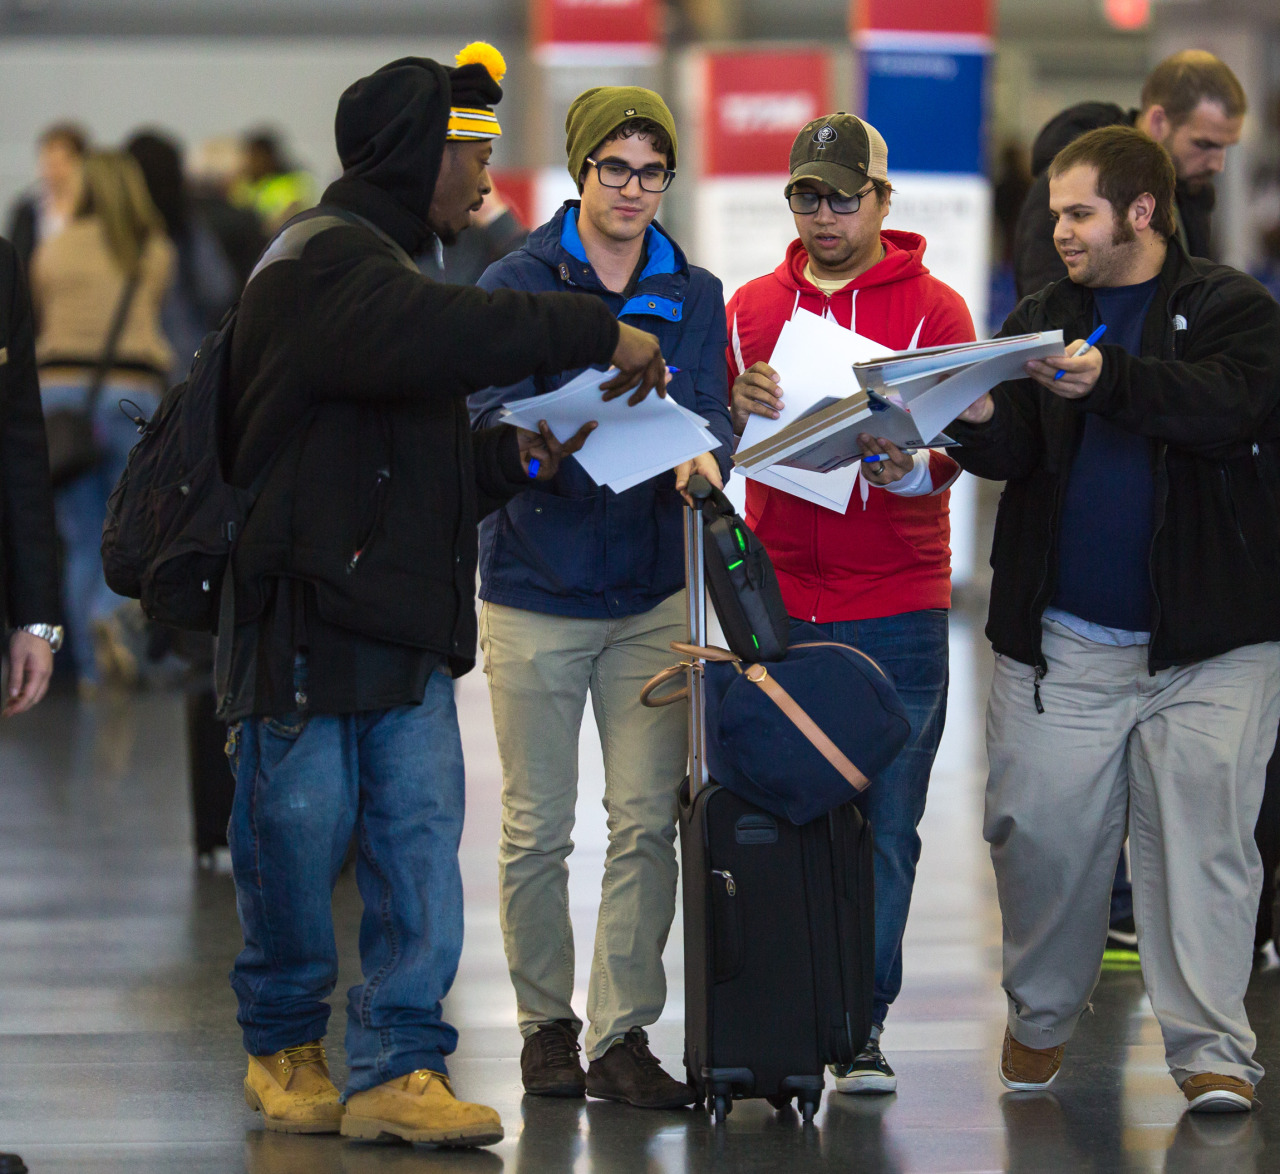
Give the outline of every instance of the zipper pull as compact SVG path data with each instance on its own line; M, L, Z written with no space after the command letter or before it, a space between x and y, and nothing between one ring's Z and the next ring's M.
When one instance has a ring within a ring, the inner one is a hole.
M724 870L716 870L712 869L712 875L720 876L724 879L726 892L729 897L734 897L736 894L736 884L731 872Z
M1035 668L1035 677L1033 690L1034 702L1037 713L1043 715L1045 711L1040 692L1040 682L1046 671L1037 665Z

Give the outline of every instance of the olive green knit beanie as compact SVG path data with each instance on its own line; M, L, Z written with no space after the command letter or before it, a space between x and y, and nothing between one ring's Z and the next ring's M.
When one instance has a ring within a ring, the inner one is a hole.
M566 149L568 170L576 185L588 154L618 127L634 118L648 119L663 128L671 140L671 166L675 167L677 138L673 116L663 100L657 93L645 88L630 86L608 86L589 89L580 94L570 106L566 120Z

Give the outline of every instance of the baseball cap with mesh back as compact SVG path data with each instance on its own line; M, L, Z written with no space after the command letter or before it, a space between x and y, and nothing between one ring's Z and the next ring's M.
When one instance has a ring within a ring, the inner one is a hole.
M884 139L874 127L855 115L838 112L807 123L794 140L790 155L790 175L786 193L801 179L811 179L828 185L843 195L852 196L864 186L868 179L887 181L887 146Z

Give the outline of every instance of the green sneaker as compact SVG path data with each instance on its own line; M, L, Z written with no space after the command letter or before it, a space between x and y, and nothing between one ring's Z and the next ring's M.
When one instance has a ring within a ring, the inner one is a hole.
M841 1093L852 1094L882 1094L896 1092L896 1074L881 1052L878 1042L872 1039L849 1065L830 1065L829 1070L834 1079L836 1090Z

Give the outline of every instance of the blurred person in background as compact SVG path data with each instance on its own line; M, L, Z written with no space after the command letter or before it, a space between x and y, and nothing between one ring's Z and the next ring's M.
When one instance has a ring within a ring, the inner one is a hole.
M274 130L262 129L246 135L243 144L243 175L231 192L232 202L255 211L265 232L274 233L286 220L317 203L315 182L307 172L288 161L279 136Z
M229 135L203 140L191 154L188 165L188 184L191 201L217 236L220 244L235 273L237 291L242 290L268 239L254 211L232 204L230 194L243 171L243 150L239 141Z
M1014 257L1018 297L1025 297L1068 274L1053 245L1053 221L1049 212L1049 164L1061 149L1089 130L1110 125L1133 125L1160 143L1173 159L1176 176L1176 223L1178 240L1189 255L1211 257L1211 215L1215 202L1214 178L1224 167L1226 149L1239 141L1248 104L1243 88L1230 68L1210 52L1188 49L1168 57L1154 68L1142 88L1140 109L1126 111L1114 103L1088 102L1068 108L1049 122L1038 135L1032 151L1032 169L1036 177L1018 218Z
M503 199L495 186L486 196L480 210L474 213L471 227L451 245L443 250L443 270L440 280L455 284L475 284L488 267L525 244L530 232Z
M55 490L57 528L64 547L64 599L69 645L83 696L92 694L107 668L129 678L137 669L119 661L120 643L111 630L112 613L122 601L104 583L99 548L107 498L124 468L129 450L137 439L136 426L117 405L128 398L145 418L154 413L174 360L161 326L161 308L174 276L175 252L136 161L123 151L92 153L85 161L82 192L71 222L60 234L43 242L32 257L31 290L39 327L36 348L44 410L84 410L93 373L101 365L113 321L127 301L122 330L94 412L93 426L101 457L97 466ZM95 634L105 663L95 661Z
M1000 169L993 185L993 211L998 231L999 252L998 259L1000 266L1011 266L1013 262L1017 225L1020 213L1033 182L1028 150L1021 142L1010 140L1005 143L1000 152Z
M88 145L88 135L82 127L72 122L58 122L42 132L37 141L38 181L35 190L22 196L12 209L8 235L23 266L29 269L31 258L37 245L63 229L71 219L80 192L81 172Z
M58 593L57 545L45 434L36 367L31 306L23 271L12 244L0 239L0 353L5 357L0 366L0 622L7 633L8 675L2 714L7 717L28 710L44 696L53 668L53 655L62 642Z
M166 231L176 250L176 276L162 305L161 326L176 356L168 380L172 384L185 378L196 350L206 334L216 328L238 293L236 277L216 235L199 207L190 199L185 179L181 149L173 139L155 131L143 131L129 140L125 150L139 163L151 197L164 222Z

